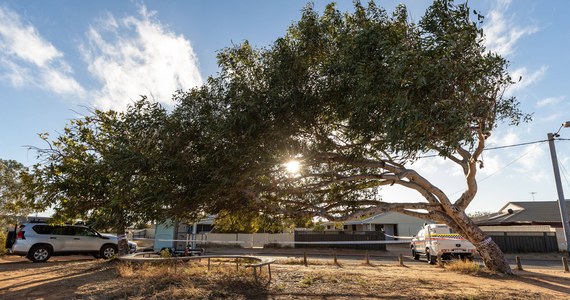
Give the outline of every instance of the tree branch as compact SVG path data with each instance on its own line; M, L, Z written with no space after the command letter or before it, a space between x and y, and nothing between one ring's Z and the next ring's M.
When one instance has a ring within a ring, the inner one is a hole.
M475 176L476 176L477 168L478 158L482 153L484 149L485 141L485 136L483 132L479 129L477 133L478 139L478 144L472 156L469 161L469 171L466 175L466 179L467 187L466 191L462 193L461 197L454 203L460 210L465 210L474 198L478 190L477 182Z

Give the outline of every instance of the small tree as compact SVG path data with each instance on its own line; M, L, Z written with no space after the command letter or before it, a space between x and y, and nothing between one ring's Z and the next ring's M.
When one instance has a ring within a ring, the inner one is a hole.
M42 163L35 167L34 173L41 197L37 199L40 206L54 208L56 218L67 219L81 218L97 221L96 227L112 228L116 230L119 237L119 254L129 253L125 237L127 226L143 221L149 221L162 218L170 207L169 192L173 190L168 179L160 169L165 165L161 145L161 135L167 123L167 112L157 104L148 102L144 99L135 103L124 113L96 110L93 115L71 121L62 134L52 142L47 134L41 136L50 146L46 149L37 149Z
M15 222L17 217L25 216L34 211L34 207L29 200L34 198L34 192L29 185L31 178L27 167L16 161L12 160L4 160L0 159L0 226L7 223Z
M247 42L219 53L220 73L203 87L178 97L182 104L176 109L179 116L200 114L200 120L216 120L204 127L212 138L208 155L203 158L212 164L210 196L216 205L225 206L252 201L277 213L320 215L332 220L367 215L389 210L448 224L476 245L488 268L509 274L511 270L498 246L470 220L465 211L477 192L476 172L483 164L481 157L489 133L503 120L515 125L529 117L520 111L516 99L503 97L504 89L512 83L507 70L507 62L498 55L487 51L483 45L482 16L474 14L475 22L471 20L471 12L466 4L455 5L453 1L437 0L418 23L410 23L405 6L398 6L391 16L372 2L366 7L356 3L354 13L341 13L330 4L321 17L310 5L304 11L301 19L269 48L253 49ZM456 199L452 199L409 165L425 153L433 153L456 164L465 176L465 191ZM397 185L419 192L427 201L416 203L388 203L381 200L379 188ZM303 169L296 175L285 173L283 164L292 158L300 161Z

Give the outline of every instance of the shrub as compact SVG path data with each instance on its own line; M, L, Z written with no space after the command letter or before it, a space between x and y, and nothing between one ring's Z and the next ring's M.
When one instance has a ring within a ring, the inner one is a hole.
M465 261L459 260L455 260L445 266L445 268L450 270L453 271L466 274L476 274L480 271L481 267L479 264L472 261L466 260Z
M0 232L0 256L4 255L6 252L6 246L5 248L6 242L6 234L4 232Z

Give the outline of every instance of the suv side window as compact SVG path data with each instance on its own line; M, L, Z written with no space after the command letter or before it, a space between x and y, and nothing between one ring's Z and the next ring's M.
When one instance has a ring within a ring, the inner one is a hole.
M52 233L52 234L57 235L73 235L73 228L69 226L53 226Z
M82 236L97 236L97 234L93 231L88 228L82 227L75 227L75 235Z
M52 234L52 231L53 227L48 225L36 225L31 228L37 233L40 234Z

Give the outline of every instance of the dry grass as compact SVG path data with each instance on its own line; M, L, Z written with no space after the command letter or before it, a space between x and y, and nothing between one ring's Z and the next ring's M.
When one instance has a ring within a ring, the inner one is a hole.
M340 267L313 259L308 267L293 263L301 260L285 260L272 265L272 279L269 283L267 268L263 269L258 281L254 278L251 269L236 265L233 261L216 261L208 271L207 261L186 263L130 264L97 260L39 264L2 264L10 272L0 272L0 299L54 299L53 290L58 292L56 299L294 299L568 299L570 294L570 274L561 271L519 272L518 276L510 277L490 274L483 270L473 273L468 265L455 268L447 265L445 269L427 265L417 265L401 267L396 264L367 266L359 263L346 263Z
M120 295L115 292L105 293L103 298L150 299L220 299L233 298L233 295L239 294L241 299L249 299L265 293L263 286L256 282L249 269L241 268L236 270L235 263L229 263L222 261L216 261L209 272L206 263L195 262L171 264L131 264L121 263L116 266L118 281L128 283L122 286Z
M466 260L465 261L461 260L455 260L445 265L445 269L456 272L467 274L477 275L481 270L481 266L478 264L472 261Z
M278 263L282 264L287 265L305 265L304 260L303 258L289 258L281 261ZM307 265L328 265L330 266L335 265L334 262L326 260L311 260L307 259Z

